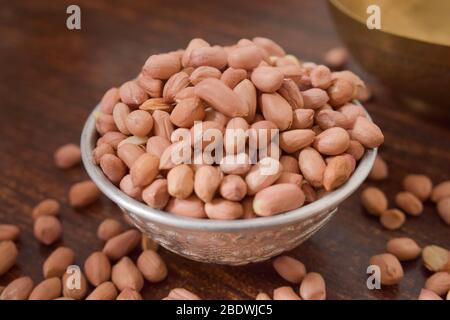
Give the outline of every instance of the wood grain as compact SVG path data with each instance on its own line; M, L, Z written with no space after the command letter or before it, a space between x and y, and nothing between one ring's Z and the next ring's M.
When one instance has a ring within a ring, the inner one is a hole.
M18 266L0 279L1 286L22 274L29 275L37 282L42 279L42 263L54 247L42 247L32 236L31 208L39 201L50 196L63 202L61 219L65 230L62 243L77 251L77 263L81 265L89 253L103 246L95 237L96 228L105 217L120 216L119 209L106 199L82 211L74 211L66 204L69 185L86 177L82 167L60 172L53 166L52 152L63 143L78 141L84 121L105 90L134 77L149 54L183 48L192 37L202 37L213 43L226 44L259 35L275 38L287 51L307 60L320 61L326 50L339 44L325 1L142 1L77 1L82 11L82 31L68 31L65 26L67 1L41 1L23 0L4 4L0 13L0 59L3 63L0 74L1 115L0 120L0 223L14 223L22 228ZM409 219L401 231L389 232L382 229L377 221L363 213L356 193L341 206L337 215L311 239L290 253L304 262L309 270L323 273L327 283L328 297L332 299L415 299L428 275L420 260L404 264L406 275L402 284L383 290L369 291L366 287L366 269L370 255L383 252L387 240L394 236L411 236L422 245L437 244L450 248L449 228L440 221L432 204L427 203L423 216ZM397 102L394 93L388 91L351 63L350 68L357 71L374 87L376 98L366 106L385 133L386 143L381 152L390 165L391 176L388 181L376 184L386 191L392 204L395 193L400 190L402 177L408 173L426 173L436 182L450 178L450 125L445 119L433 120L433 111L429 111L427 117L415 113ZM269 262L240 267L216 266L192 262L161 249L161 254L168 263L170 275L165 282L145 286L144 298L159 299L165 296L171 288L183 286L208 299L251 299L260 291L271 293L274 288L286 284L274 271Z

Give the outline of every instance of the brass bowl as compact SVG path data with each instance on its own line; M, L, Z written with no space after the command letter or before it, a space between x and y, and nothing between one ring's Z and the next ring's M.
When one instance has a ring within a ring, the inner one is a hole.
M370 73L374 75L403 98L407 100L409 105L426 110L431 106L439 109L440 113L450 115L450 20L448 16L450 9L450 1L431 0L329 0L329 6L339 34L357 61ZM367 7L372 4L379 5L381 10L381 30L371 30L366 27Z

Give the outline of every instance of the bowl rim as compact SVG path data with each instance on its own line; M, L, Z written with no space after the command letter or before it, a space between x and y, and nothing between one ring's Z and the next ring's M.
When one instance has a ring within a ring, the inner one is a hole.
M374 163L377 152L377 148L366 150L357 167L350 178L346 183L336 190L331 192L318 200L294 210L276 215L267 217L260 217L252 219L226 220L220 220L202 219L179 216L160 210L154 209L128 196L106 178L99 166L93 162L92 151L95 147L96 130L95 125L95 119L99 109L99 104L89 115L82 132L80 145L83 164L88 174L92 180L107 197L123 209L147 221L180 229L185 229L203 231L238 232L244 230L267 229L276 226L292 224L296 222L310 218L322 212L333 209L353 193L362 183L368 175ZM367 117L371 120L370 116L364 108ZM357 100L353 102L362 106Z

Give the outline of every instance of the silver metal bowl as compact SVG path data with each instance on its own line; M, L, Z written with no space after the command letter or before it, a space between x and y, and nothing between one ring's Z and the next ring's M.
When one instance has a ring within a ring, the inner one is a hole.
M294 248L306 240L321 228L333 215L337 211L338 205L353 193L361 184L365 180L371 169L377 153L377 149L367 150L352 176L344 185L315 202L289 212L273 216L242 220L223 221L182 217L152 208L128 196L108 180L98 166L93 162L92 151L95 147L97 137L94 114L98 106L86 121L81 138L81 145L82 159L87 172L91 178L105 195L119 206L140 231L148 235L165 248L173 252L190 259L203 262L233 265L239 265L266 260L283 252Z

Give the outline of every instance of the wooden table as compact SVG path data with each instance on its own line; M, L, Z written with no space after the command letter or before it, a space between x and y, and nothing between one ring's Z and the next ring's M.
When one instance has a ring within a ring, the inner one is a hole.
M42 262L57 245L65 244L76 250L78 264L82 265L89 253L102 247L94 234L98 225L105 217L120 216L119 210L106 198L85 210L77 212L67 205L67 192L70 185L85 178L86 174L81 167L65 171L56 170L52 160L53 151L66 142L78 142L84 121L105 90L134 77L149 54L183 48L192 37L203 37L212 43L225 44L234 42L241 38L262 35L276 39L287 51L307 60L321 61L324 51L339 44L325 1L155 1L115 1L113 5L107 0L92 1L78 0L82 13L82 30L70 32L66 27L66 8L73 1L23 0L3 5L0 14L0 84L1 109L0 124L0 223L14 223L22 228L18 266L0 279L0 286L21 275L29 275L37 282L42 280ZM422 245L437 244L450 248L449 228L438 217L432 204L426 204L424 214L417 218L410 218L401 231L391 232L383 230L377 221L364 213L356 194L342 204L337 215L311 239L289 254L303 261L309 270L323 273L327 283L328 298L334 299L416 299L428 274L419 260L404 264L405 277L401 284L384 290L369 291L366 287L366 269L370 255L384 252L386 240L395 236L411 236ZM386 142L381 152L390 165L391 175L388 181L376 184L386 191L391 202L396 192L400 190L402 177L408 173L427 173L436 182L450 178L450 127L448 122L430 120L398 104L390 93L351 63L350 68L357 71L375 87L376 99L366 107L385 132ZM171 288L183 286L208 299L251 299L260 291L271 293L277 286L288 285L273 270L270 262L240 267L216 266L190 261L163 250L159 250L170 268L169 278L160 284L146 285L143 292L146 299L161 299ZM33 237L30 211L36 203L48 196L62 201L61 219L65 230L62 242L52 247L41 246Z

